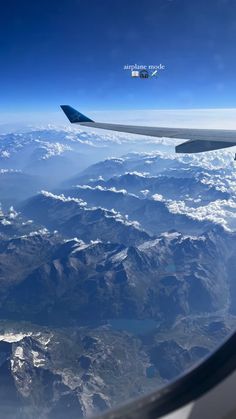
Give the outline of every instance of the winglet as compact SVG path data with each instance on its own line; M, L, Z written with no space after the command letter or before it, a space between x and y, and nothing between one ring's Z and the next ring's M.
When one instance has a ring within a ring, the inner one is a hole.
M76 123L91 122L95 122L75 109L68 105L61 105L61 108L71 123Z

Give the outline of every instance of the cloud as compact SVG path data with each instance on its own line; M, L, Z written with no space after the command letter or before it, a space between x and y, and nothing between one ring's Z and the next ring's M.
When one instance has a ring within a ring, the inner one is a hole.
M149 174L150 173L146 172L132 171L128 172L130 171L126 172L125 171L125 175L133 175L137 177L141 177L143 178L148 176Z
M168 110L154 109L134 110L104 111L95 111L90 114L96 121L103 122L109 122L131 124L138 125L136 124L144 125L174 127L181 127L223 129L236 129L236 108L226 109L172 109Z
M65 197L65 195L63 194L57 195L52 193L48 191L43 190L39 193L44 196L51 199L64 202L73 202L78 204L83 207L87 206L87 203L81 199L72 197Z
M72 151L72 148L68 145L63 144L58 142L53 143L45 142L47 141L42 141L36 140L38 141L35 141L40 143L40 147L44 152L43 156L41 158L42 160L46 160L54 156L57 156L62 154L66 152L67 151Z
M177 214L184 214L196 220L203 221L207 220L223 226L226 230L231 231L236 231L236 200L232 198L228 200L216 200L204 206L195 207L191 207L187 206L185 202L181 201L170 201L166 202L168 208L172 213Z
M99 190L97 191L102 191L118 193L125 195L128 193L126 189L119 189L119 190L115 187L113 187L107 188L100 185L93 187L89 185L76 185L76 188L81 189L94 191Z
M87 112L90 117L99 122L110 122L127 124L153 126L181 127L200 128L225 129L236 129L236 108L229 109L177 109L163 110L159 109L129 110L120 110L116 111L106 110L107 111L92 110ZM32 125L49 129L53 123L53 127L58 127L72 130L74 129L65 118L59 107L56 111L38 112L33 112L1 113L0 126L8 124L7 130L15 130L16 123L22 129L23 126L28 127ZM85 130L91 133L91 127ZM93 132L98 133L97 130Z
M164 200L162 195L160 194L156 194L152 195L153 200L158 201L163 201Z

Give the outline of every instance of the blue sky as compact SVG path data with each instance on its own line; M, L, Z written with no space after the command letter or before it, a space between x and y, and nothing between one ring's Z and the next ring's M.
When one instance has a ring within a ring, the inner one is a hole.
M232 0L146 0L95 0L85 1L75 0L25 1L10 0L1 2L0 31L0 50L1 54L0 79L0 90L1 94L0 111L5 115L37 112L43 114L57 112L59 103L70 103L85 112L111 110L205 108L236 108L236 2ZM166 67L156 80L148 80L132 79L127 71L123 71L124 64L164 64Z

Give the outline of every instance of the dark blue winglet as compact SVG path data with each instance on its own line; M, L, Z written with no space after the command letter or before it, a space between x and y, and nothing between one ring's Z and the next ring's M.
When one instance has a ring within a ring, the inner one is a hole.
M80 123L85 122L95 122L75 109L68 105L61 105L61 108L71 123L76 123L76 122Z

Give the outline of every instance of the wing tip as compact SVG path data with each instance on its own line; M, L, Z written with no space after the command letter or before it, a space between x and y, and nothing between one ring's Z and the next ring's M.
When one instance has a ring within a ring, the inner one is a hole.
M61 108L71 123L76 123L91 122L95 122L89 118L78 111L69 105L60 105Z

